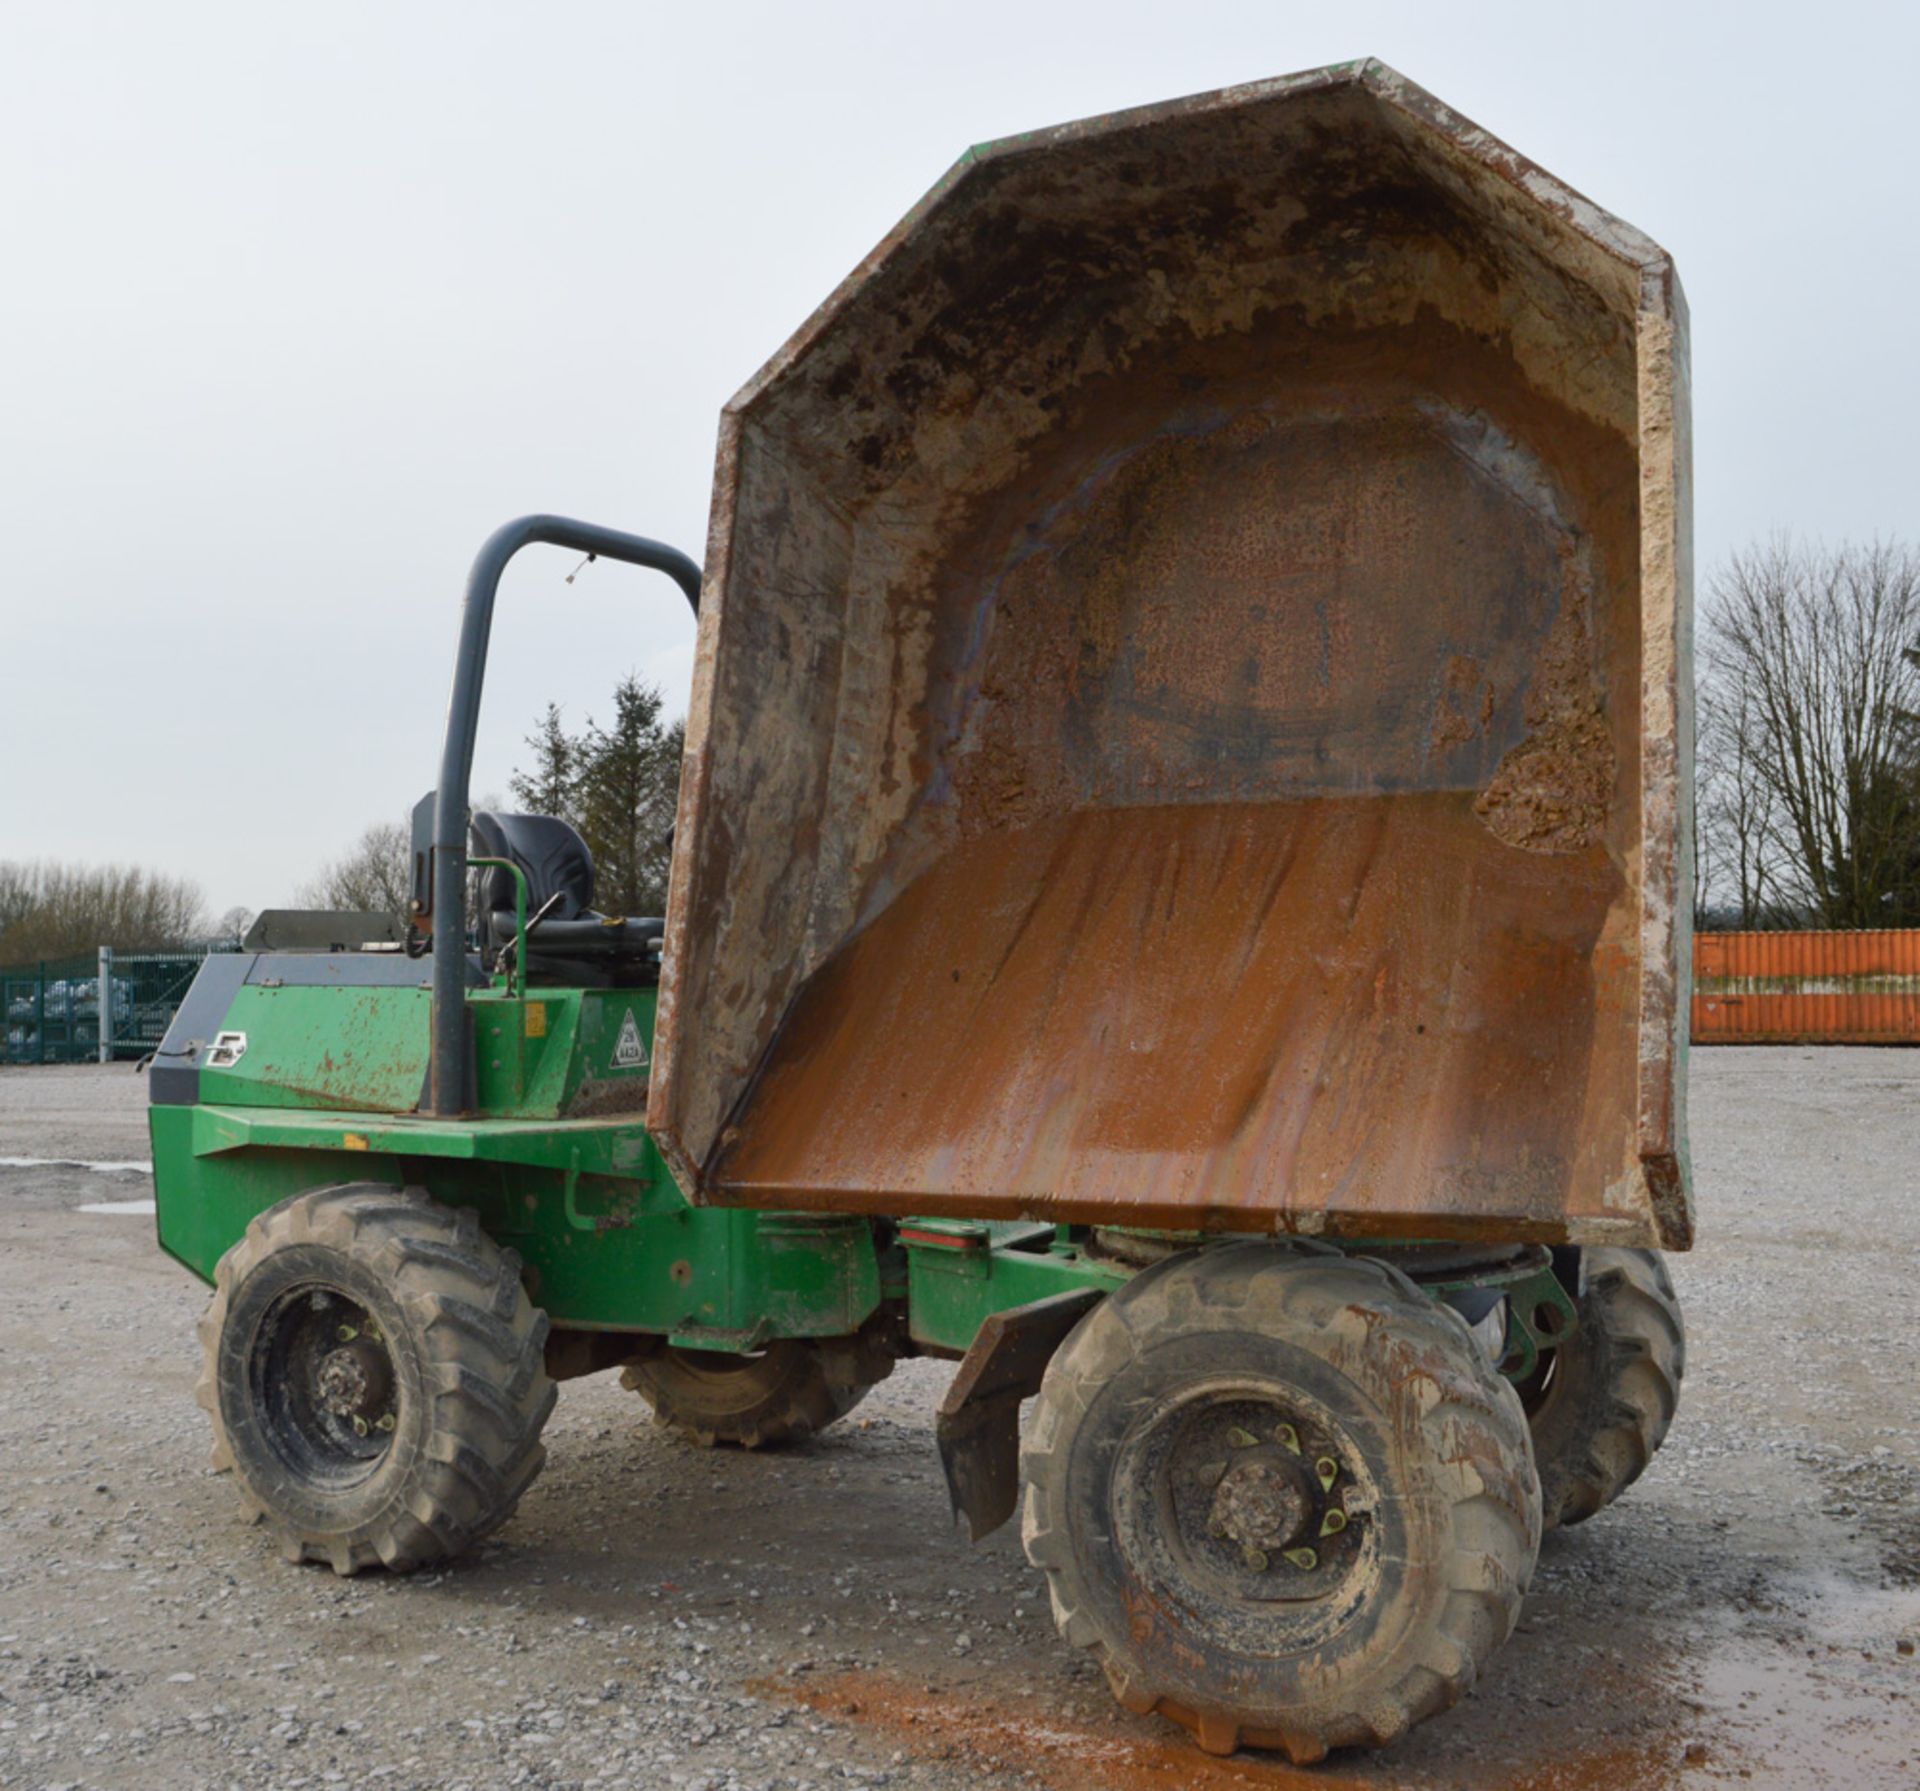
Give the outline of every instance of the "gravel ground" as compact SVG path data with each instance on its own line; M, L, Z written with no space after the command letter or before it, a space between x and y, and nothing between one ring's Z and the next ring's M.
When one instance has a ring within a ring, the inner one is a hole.
M1195 1787L1404 1786L1556 1791L1665 1785L1920 1786L1920 1300L1920 1052L1723 1048L1695 1056L1693 1122L1702 1248L1673 1265L1690 1324L1689 1376L1675 1433L1641 1485L1592 1523L1549 1538L1520 1629L1473 1697L1390 1752L1299 1774L1258 1756L1208 1761L1165 1725L1117 1711L1093 1668L1054 1639L1039 1584L1007 1529L973 1550L949 1529L930 1425L949 1366L908 1363L844 1425L798 1454L701 1455L656 1432L609 1375L566 1385L548 1435L552 1461L513 1522L472 1560L406 1581L284 1566L205 1467L206 1426L192 1399L203 1288L154 1249L149 1218L112 1208L150 1196L138 1172L0 1163L0 1787L706 1787ZM0 1071L0 1157L119 1162L145 1157L144 1084L125 1069Z

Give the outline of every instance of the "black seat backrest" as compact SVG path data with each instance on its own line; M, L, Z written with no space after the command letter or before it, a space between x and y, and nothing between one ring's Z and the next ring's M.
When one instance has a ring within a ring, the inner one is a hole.
M581 835L568 822L550 817L479 812L471 816L472 849L475 856L506 858L519 865L527 878L529 919L556 893L561 897L548 918L558 921L571 920L591 910L594 892L594 869L591 855ZM514 881L510 872L496 866L486 872L479 887L480 912L513 914L515 902Z

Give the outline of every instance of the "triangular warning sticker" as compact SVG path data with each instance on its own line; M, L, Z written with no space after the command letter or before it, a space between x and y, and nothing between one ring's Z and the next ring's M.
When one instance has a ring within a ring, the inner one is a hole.
M625 1014L611 1059L611 1066L617 1068L635 1068L647 1066L648 1058L633 1009L629 1008Z

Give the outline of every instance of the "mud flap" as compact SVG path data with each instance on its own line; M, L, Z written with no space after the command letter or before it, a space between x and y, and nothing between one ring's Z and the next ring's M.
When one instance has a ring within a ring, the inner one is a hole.
M1014 1515L1018 1494L1019 1408L1022 1401L1038 1392L1049 1360L1074 1327L1105 1296L1093 1288L1066 1292L993 1314L982 1324L938 1410L936 1436L956 1524L964 1517L972 1541L978 1542Z

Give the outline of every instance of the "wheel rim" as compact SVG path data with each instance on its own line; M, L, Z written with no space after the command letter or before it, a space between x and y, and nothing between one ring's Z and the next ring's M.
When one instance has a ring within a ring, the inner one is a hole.
M1238 1651L1265 1655L1287 1653L1322 1642L1352 1615L1364 1598L1367 1562L1378 1551L1372 1516L1378 1495L1357 1438L1317 1401L1273 1384L1215 1382L1178 1391L1138 1417L1114 1463L1112 1536L1124 1562L1152 1598L1169 1600L1181 1610L1183 1622Z
M254 1336L249 1363L249 1387L264 1437L285 1466L307 1483L341 1488L366 1479L389 1453L399 1417L399 1376L389 1341L375 1315L339 1287L313 1281L289 1289L272 1302Z

